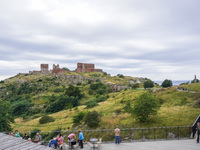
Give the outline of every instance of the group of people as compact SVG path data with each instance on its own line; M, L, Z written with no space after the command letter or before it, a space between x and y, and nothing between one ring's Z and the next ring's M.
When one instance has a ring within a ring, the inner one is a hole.
M49 146L50 148L53 144L56 150L58 146L58 149L63 143L63 138L61 134L60 134L52 140L50 141ZM68 135L68 141L72 146L76 144L76 135L74 133L70 133L72 134ZM79 139L78 140L80 148L83 148L83 138L84 140L83 134L80 130L79 133Z
M61 134L58 134L58 136L54 138L54 139L50 141L49 146L50 148L53 144L54 146L57 150L57 146L59 148L63 143L63 138Z
M25 133L23 138L21 137L19 132L17 131L19 130L15 130L14 134L11 130L9 133L9 135L20 138L26 140L30 141L31 142L32 142L30 136L29 138L28 134ZM36 138L34 140L35 143L37 143L41 144L41 139L42 139L40 134L38 133L36 133Z
M57 149L57 147L59 148L63 143L63 138L61 134L58 134L58 136L54 138L54 139L50 141L49 146L50 148L53 144L56 149ZM68 141L71 145L75 145L76 143L76 134L72 133L68 135ZM120 130L118 127L114 130L115 136L115 143L118 144L120 143ZM79 134L77 142L79 143L80 148L83 148L83 143L84 137L82 132L80 131L79 130ZM36 136L34 140L35 143L41 144L42 137L41 136L39 133L36 133ZM12 131L9 134L9 135L17 137L22 138L19 133L16 129L14 134ZM25 133L23 139L32 142L30 137ZM199 130L200 128L200 124L198 124L199 126Z

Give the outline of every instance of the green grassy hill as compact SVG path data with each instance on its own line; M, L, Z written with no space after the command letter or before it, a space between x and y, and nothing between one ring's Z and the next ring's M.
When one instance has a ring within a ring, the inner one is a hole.
M146 91L143 89L128 89L130 88L115 92L109 91L109 84L128 86L130 84L134 84L136 80L145 81L143 78L139 79L128 77L121 78L117 76L112 77L108 75L99 73L79 73L69 72L62 76L54 76L50 74L44 75L19 75L7 80L0 84L0 94L1 100L6 100L10 102L13 110L14 108L16 112L12 112L15 117L15 123L12 124L13 129L17 129L20 131L31 131L37 128L43 131L51 131L60 127L64 130L81 128L82 129L89 129L82 120L79 124L73 125L73 116L83 111L87 112L95 110L101 114L101 121L99 125L96 129L108 129L113 128L118 125L122 128L129 128L148 127L179 126L192 125L200 111L200 107L198 104L198 98L200 98L200 84L195 84L183 85L184 87L196 92L187 92L177 91L175 87L167 89L162 89L154 90L153 94L161 101L161 107L156 116L150 116L148 120L144 123L137 121L131 114L126 112L124 108L129 101L133 107L136 99L134 98ZM55 113L47 113L46 109L65 94L69 84L73 84L80 89L83 96L79 101L77 106L73 107L71 103L67 103L63 110ZM54 118L56 121L46 124L39 124L39 120L43 115L48 115ZM19 108L15 109L17 105L27 108L26 112L16 114ZM100 86L101 87L91 91L91 84ZM91 108L86 105L92 104ZM99 84L100 82L104 85Z

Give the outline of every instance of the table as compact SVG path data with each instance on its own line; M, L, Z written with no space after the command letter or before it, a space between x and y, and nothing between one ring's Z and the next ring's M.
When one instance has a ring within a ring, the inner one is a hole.
M95 143L99 140L97 138L93 138L89 140L91 141L93 145L92 149L93 147L93 150L96 148L97 148L99 147L95 147Z

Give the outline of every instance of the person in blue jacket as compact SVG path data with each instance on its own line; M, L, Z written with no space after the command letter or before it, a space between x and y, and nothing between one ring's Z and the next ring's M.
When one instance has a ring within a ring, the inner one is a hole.
M83 134L80 130L79 132L79 140L81 148L83 148L83 141L84 139Z
M51 145L54 145L55 149L57 149L58 142L57 144L58 140L59 139L55 139L51 140L51 142L49 143L49 147L51 147Z

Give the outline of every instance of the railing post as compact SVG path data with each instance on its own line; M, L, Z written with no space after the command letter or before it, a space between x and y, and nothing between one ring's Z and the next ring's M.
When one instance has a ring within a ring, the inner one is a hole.
M178 140L179 138L179 125L178 127Z
M144 134L143 136L144 132L143 134L143 128L142 131L142 140L143 142L143 138Z
M167 139L167 126L166 128L166 141Z
M154 141L155 139L155 127L154 129Z

